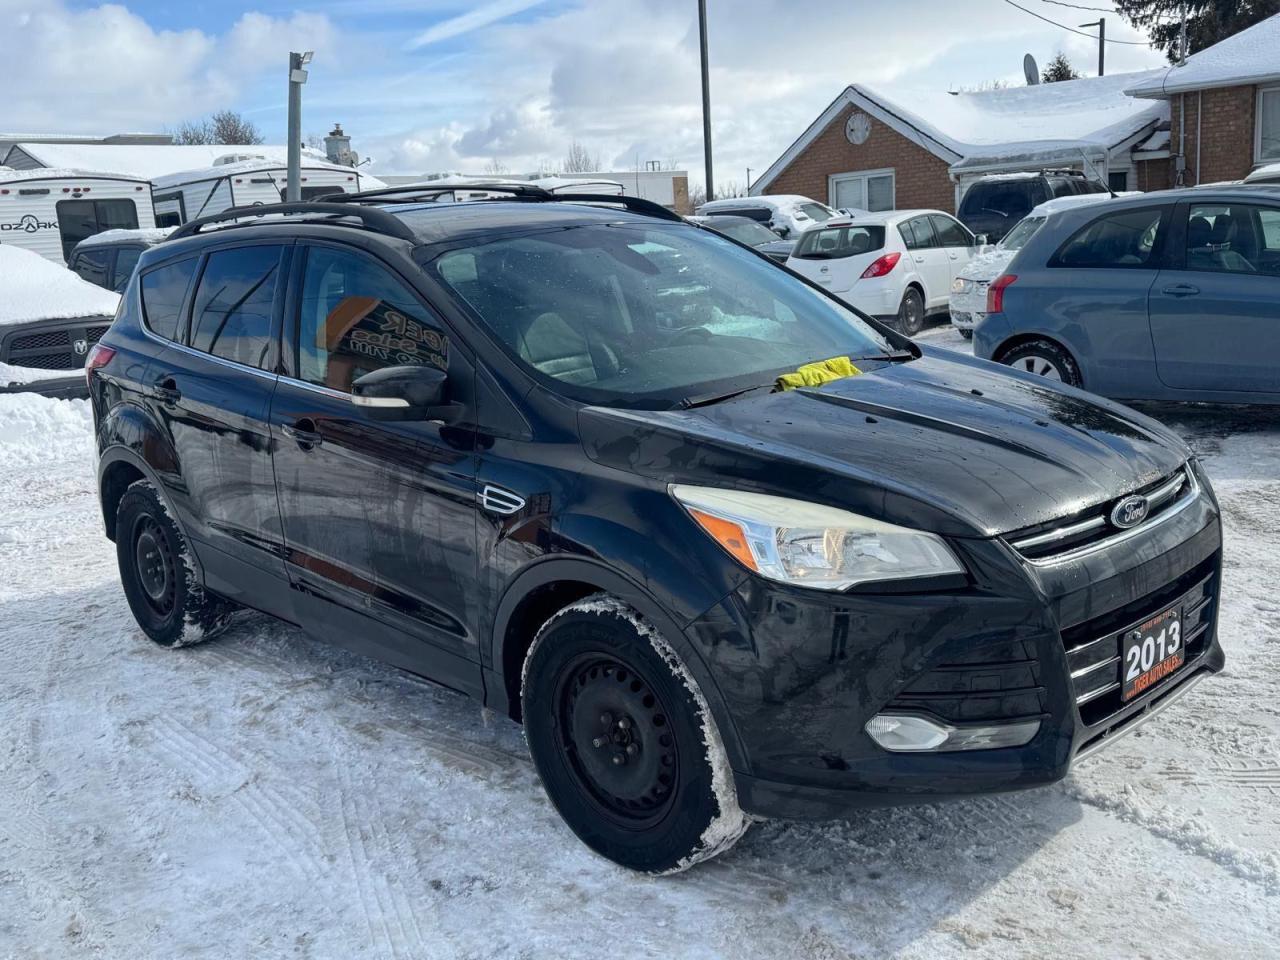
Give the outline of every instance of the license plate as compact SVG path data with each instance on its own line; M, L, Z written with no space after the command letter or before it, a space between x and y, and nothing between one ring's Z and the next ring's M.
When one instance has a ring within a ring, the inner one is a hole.
M1122 701L1126 702L1140 695L1181 667L1185 661L1184 645L1182 641L1182 612L1179 606L1165 610L1124 635L1122 646Z

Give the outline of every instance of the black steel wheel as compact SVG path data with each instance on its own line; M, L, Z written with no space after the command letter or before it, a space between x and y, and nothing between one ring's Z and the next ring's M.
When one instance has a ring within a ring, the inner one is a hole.
M908 287L903 296L899 310L898 319L901 332L908 336L915 336L923 329L925 321L925 307L923 298L918 290L913 287Z
M526 737L534 763L551 800L569 827L589 848L625 867L653 874L679 871L729 849L749 825L738 806L732 776L716 724L695 681L657 629L619 599L599 593L566 607L540 628L526 658L521 699Z
M195 574L196 567L187 541L149 481L139 480L130 486L118 504L115 530L118 566L125 595L136 621L151 640L164 647L185 646L211 638L225 626L235 608L233 603L205 591Z

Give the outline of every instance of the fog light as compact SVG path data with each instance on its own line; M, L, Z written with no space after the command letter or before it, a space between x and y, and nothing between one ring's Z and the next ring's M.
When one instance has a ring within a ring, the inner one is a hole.
M884 749L895 752L936 752L991 749L1024 745L1034 738L1040 727L1040 720L1017 721L1005 724L953 726L944 722L911 715L881 714L870 719L864 727L873 740Z

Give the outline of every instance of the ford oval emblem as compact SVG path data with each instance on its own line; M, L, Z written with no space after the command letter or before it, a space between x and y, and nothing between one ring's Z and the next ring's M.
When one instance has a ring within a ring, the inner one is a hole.
M1127 529L1135 526L1142 522L1148 516L1150 505L1147 497L1134 495L1127 497L1118 502L1111 512L1110 517L1111 523L1118 528Z

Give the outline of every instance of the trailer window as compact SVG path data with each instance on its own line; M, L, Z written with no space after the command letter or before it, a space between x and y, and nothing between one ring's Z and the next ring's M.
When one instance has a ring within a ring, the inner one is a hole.
M135 229L139 226L135 203L131 200L123 199L90 200L79 199L59 201L55 206L60 230L64 259L69 259L72 249L82 240L109 229Z
M341 186L335 185L328 185L326 186L306 186L300 187L301 200L305 202L331 195L345 192ZM287 189L280 189L281 202L287 202Z

